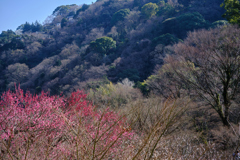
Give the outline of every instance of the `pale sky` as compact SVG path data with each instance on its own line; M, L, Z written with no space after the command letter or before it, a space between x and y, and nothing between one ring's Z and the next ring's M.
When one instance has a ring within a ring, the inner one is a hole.
M0 33L9 29L15 31L17 27L26 22L27 22L31 23L36 21L36 20L41 23L50 15L51 15L55 8L62 5L68 5L73 4L80 5L85 3L86 4L92 4L90 3L97 1L95 0L0 0Z

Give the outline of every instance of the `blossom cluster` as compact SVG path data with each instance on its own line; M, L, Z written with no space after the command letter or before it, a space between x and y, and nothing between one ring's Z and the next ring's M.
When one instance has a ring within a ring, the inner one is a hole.
M18 159L38 159L42 157L53 159L71 159L91 157L95 159L112 156L123 149L131 146L128 142L134 137L134 133L127 124L124 116L121 116L107 108L101 110L92 105L86 99L86 94L82 91L73 92L69 98L66 98L62 96L51 96L47 93L42 92L40 95L33 95L29 92L24 93L19 87L14 91L16 92L8 91L2 94L0 102L0 141L1 157L8 159L13 159L14 157Z

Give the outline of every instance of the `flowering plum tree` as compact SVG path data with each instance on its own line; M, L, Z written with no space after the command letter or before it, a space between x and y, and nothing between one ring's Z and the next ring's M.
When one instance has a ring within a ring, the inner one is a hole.
M25 95L22 90L18 87L15 92L8 91L3 94L0 101L0 156L6 159L38 159L44 157L44 159L72 159L83 159L88 158L97 159L106 158L106 156L113 156L121 151L121 147L132 147L127 143L129 139L133 138L134 133L127 127L124 118L107 109L103 111L100 111L86 101L86 95L81 91L73 92L71 96L67 98L56 96L50 96L46 93L43 92L39 95L31 95L28 91Z

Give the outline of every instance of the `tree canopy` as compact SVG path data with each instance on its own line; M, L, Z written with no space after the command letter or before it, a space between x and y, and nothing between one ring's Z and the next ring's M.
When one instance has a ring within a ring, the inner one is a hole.
M181 39L185 37L187 32L189 31L193 31L195 29L206 28L208 27L208 23L201 14L197 12L192 12L194 13L187 13L180 15L180 16L167 19L162 23L163 25L163 32L168 33L175 34L178 38L182 38Z
M158 7L156 3L150 3L152 2L146 4L142 7L141 11L142 13L143 14L148 18L152 17L154 14L155 16L158 10Z
M166 46L166 45L170 45L176 43L180 41L181 40L177 38L173 35L168 33L166 34L164 34L160 36L153 39L152 43L155 47L157 44L162 44Z
M240 4L239 0L224 0L224 3L220 6L224 6L224 7L226 11L223 15L223 17L227 19L230 23L235 24L236 24L240 25Z
M114 13L114 14L112 18L112 23L114 24L119 21L124 20L124 19L129 13L131 11L127 8L128 9L122 9Z
M110 54L111 49L115 49L116 47L116 41L115 41L110 37L103 37L96 39L96 41L92 41L90 44L90 46L91 50L92 50L99 53L106 54L106 55Z
M0 35L0 44L4 44L10 42L12 38L16 37L15 31L14 33L12 30L8 30L6 31L2 31L2 33Z
M36 23L29 24L31 23L27 22L24 24L20 25L17 29L21 29L23 33L26 32L31 31L32 32L43 31L43 25L41 24L37 21L34 22Z

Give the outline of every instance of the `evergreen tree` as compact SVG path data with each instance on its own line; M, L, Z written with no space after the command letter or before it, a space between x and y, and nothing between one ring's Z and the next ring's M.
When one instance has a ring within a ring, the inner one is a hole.
M116 48L116 40L115 42L112 38L108 37L103 37L96 39L96 41L92 41L90 44L90 48L94 51L98 52L99 53L106 54L106 55L110 54L111 50Z
M142 14L146 16L148 18L152 17L152 16L156 15L156 14L158 10L158 5L157 7L156 3L150 3L152 2L145 4L142 8L141 10Z
M227 19L230 22L228 23L236 24L240 25L240 5L239 0L224 0L224 2L221 6L223 7L223 5L226 11L223 15L223 17Z

